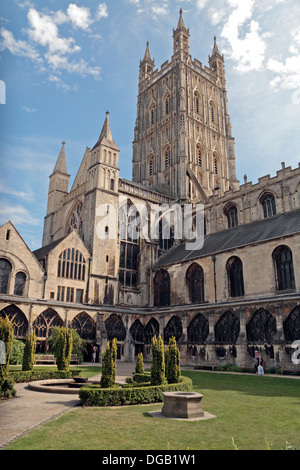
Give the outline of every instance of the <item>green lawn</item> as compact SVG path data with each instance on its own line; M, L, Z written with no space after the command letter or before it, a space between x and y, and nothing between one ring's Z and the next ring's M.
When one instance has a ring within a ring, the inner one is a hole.
M113 408L76 408L54 420L45 424L6 447L6 449L51 450L173 450L233 450L232 437L239 450L266 450L266 442L275 450L285 449L287 444L300 450L300 380L296 379L210 373L196 371L183 373L193 380L194 390L203 394L203 409L217 416L208 421L187 422L153 418L148 412L161 409L162 404Z

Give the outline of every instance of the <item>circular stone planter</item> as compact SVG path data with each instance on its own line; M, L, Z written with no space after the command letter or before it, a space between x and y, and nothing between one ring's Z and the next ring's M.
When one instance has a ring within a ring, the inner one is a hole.
M53 379L49 380L44 380L32 382L28 382L28 388L35 391L47 393L68 394L79 394L80 387L86 385L87 381L82 383L78 383L74 382L74 379Z
M204 418L204 412L202 409L201 402L204 395L194 392L163 392L164 404L162 410L162 414L166 417L170 418L187 419Z

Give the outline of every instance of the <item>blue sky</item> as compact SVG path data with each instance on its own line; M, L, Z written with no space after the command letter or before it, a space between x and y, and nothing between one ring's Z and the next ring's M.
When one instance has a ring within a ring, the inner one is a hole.
M0 0L0 79L6 86L5 105L3 95L0 91L0 225L11 219L31 249L40 248L47 201L48 178L53 169L63 140L66 144L67 164L72 183L87 146L92 147L98 139L105 117L105 111L109 110L113 137L120 149L120 176L131 180L132 144L137 102L139 61L143 58L147 40L157 68L172 57L172 33L178 22L180 8L182 8L185 25L190 29L190 54L207 66L216 34L220 52L224 53L229 104L233 135L236 140L237 175L241 182L245 173L250 181L257 182L258 178L267 174L275 176L283 161L294 169L300 160L300 2L296 0L110 0L103 1L95 0Z

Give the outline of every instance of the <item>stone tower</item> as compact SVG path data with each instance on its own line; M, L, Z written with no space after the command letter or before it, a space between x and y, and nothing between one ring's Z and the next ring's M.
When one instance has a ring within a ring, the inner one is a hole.
M51 236L55 230L53 230L55 219L55 214L57 211L64 203L65 196L68 194L68 190L69 186L70 176L67 171L66 159L65 152L65 142L63 142L61 150L54 169L52 173L49 178L49 188L48 195L47 212L44 223L43 246L47 245L53 241Z
M112 137L109 119L109 112L107 112L104 124L98 140L90 152L90 162L87 174L87 185L84 200L83 230L84 240L92 255L90 270L90 302L95 303L114 303L117 293L119 256L118 241L118 220L119 198L118 190L119 184L119 170L118 166L119 150Z
M196 59L192 60L189 50L189 30L185 26L181 10L177 27L173 32L173 55L171 61L167 61L161 66L161 70L154 69L154 61L151 57L148 43L143 61L140 62L139 86L137 109L137 115L133 146L133 181L167 194L180 201L205 202L209 196L217 191L220 195L231 188L238 189L239 183L236 178L235 165L234 138L232 139L226 88L224 58L220 55L215 38L212 55L209 59L209 68Z

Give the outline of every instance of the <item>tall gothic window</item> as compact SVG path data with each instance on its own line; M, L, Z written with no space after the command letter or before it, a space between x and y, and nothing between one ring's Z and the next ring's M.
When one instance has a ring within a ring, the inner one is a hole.
M189 268L186 273L186 282L188 290L189 295L189 299L191 303L204 303L204 275L202 267L197 264L198 263L193 263Z
M122 286L132 287L136 287L138 282L138 265L140 249L140 240L138 220L139 215L134 205L127 203L119 209L119 231L121 243L120 246L120 252L119 281Z
M164 159L164 165L165 169L168 169L170 166L170 149L169 147L165 150Z
M24 289L26 281L26 274L22 272L20 272L16 274L15 278L14 295L21 296L24 294Z
M153 157L150 157L149 162L149 176L152 177L153 175Z
M197 163L200 168L202 168L203 164L202 153L200 147L197 147Z
M266 193L268 194L264 194L261 198L260 201L262 205L263 210L264 218L268 218L276 215L276 203L274 195L270 193Z
M243 272L243 268L241 260L237 257L231 257L227 262L227 271L229 290L229 297L240 297L244 296L244 289Z
M85 259L82 253L78 250L73 249L67 249L62 252L59 257L58 264L58 270L57 275L58 277L83 281L85 280L85 268L86 270L85 263L86 265Z
M231 204L225 208L224 212L226 217L227 217L228 227L229 229L238 226L238 215L237 208L235 205Z
M295 283L293 263L292 253L290 249L286 246L278 246L273 253L273 258L275 266L276 282L276 288L278 291L283 290L295 289Z
M198 93L195 93L194 97L195 111L198 114L200 114L200 99Z
M154 305L158 307L161 307L170 305L170 277L167 271L163 269L160 269L156 274L154 278Z
M165 115L168 115L170 112L170 95L168 94L165 99Z
M3 294L7 294L9 289L9 284L11 273L12 267L11 263L7 260L3 258L0 258L0 293Z

